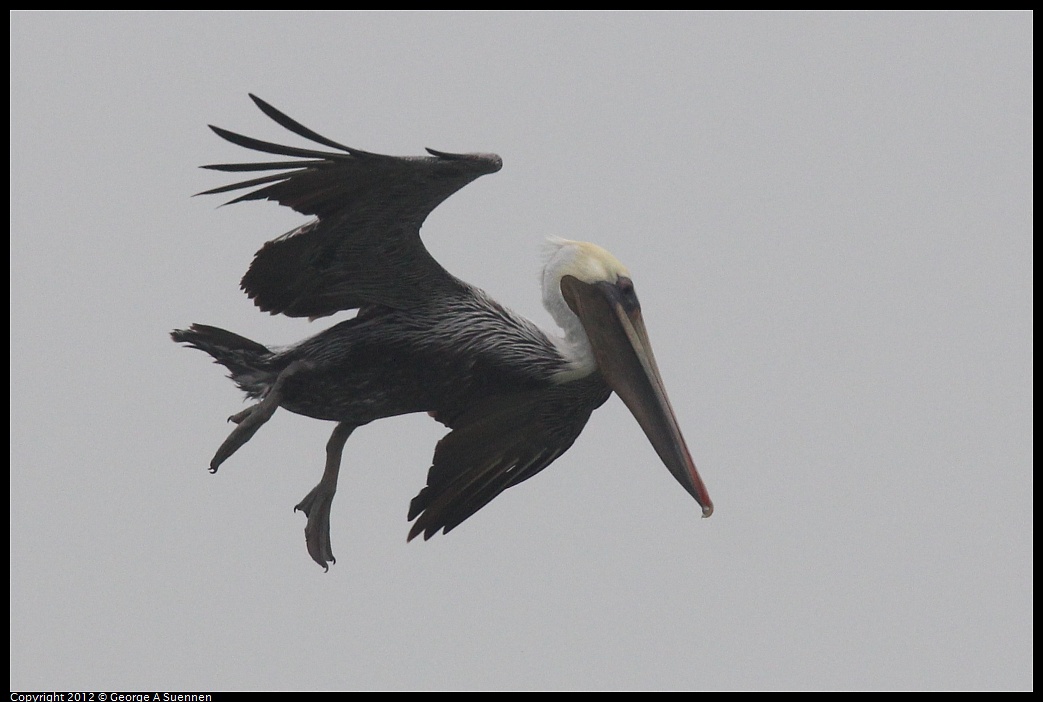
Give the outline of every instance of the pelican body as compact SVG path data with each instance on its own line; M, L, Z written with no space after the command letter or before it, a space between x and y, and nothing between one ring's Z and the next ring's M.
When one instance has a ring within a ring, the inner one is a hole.
M452 430L436 446L426 485L410 503L408 539L452 530L506 489L533 476L563 454L575 441L593 412L615 391L634 415L664 464L709 516L714 508L684 441L657 368L629 272L616 258L595 244L553 239L542 278L544 304L562 331L551 336L446 271L425 249L418 234L425 218L440 203L474 179L501 169L501 158L492 154L453 154L431 150L423 157L391 157L347 147L324 138L251 94L256 105L283 128L335 151L320 151L265 142L212 126L214 133L239 146L294 160L211 165L204 168L233 172L275 171L205 192L209 194L255 188L231 201L270 199L316 219L262 246L241 282L242 288L263 312L314 319L350 309L357 315L291 347L275 350L223 329L197 324L170 334L175 341L208 352L255 404L229 418L236 426L210 462L212 472L247 442L278 408L336 424L329 442L322 479L296 507L307 515L306 542L309 555L324 568L335 561L330 544L330 515L345 443L355 428L381 418L424 411Z

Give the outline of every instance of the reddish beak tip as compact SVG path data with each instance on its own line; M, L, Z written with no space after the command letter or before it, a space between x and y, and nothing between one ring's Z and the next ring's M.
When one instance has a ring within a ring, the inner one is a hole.
M713 512L714 508L712 504L708 504L702 508L702 517L707 518L711 516Z

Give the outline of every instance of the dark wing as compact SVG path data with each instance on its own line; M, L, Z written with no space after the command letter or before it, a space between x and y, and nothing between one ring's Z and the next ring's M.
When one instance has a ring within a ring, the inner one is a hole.
M213 132L238 146L300 160L208 165L203 168L233 172L278 171L271 174L209 190L199 194L213 194L257 187L226 204L250 200L271 200L318 219L263 245L240 285L263 311L295 317L318 317L375 304L405 309L421 303L435 289L459 291L465 287L432 258L420 240L419 230L427 215L440 203L474 179L501 169L502 161L494 154L451 154L428 149L430 156L398 157L375 154L342 145L313 132L255 96L250 96L260 109L277 123L298 135L338 151L320 151L265 142L212 126Z
M415 521L409 533L409 540L421 534L428 539L439 531L448 533L506 489L536 475L570 448L587 422L592 411L605 402L611 393L598 373L594 373L581 381L518 394L493 397L477 405L453 422L453 430L438 443L425 487L411 502L407 519Z

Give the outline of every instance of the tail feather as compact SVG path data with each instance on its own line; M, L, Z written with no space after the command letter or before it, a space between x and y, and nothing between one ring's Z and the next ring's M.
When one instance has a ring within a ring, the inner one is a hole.
M275 376L268 362L272 352L263 345L239 335L220 328L199 324L193 324L187 329L179 329L171 332L171 337L174 341L205 352L230 371L230 377L242 389L252 396L259 396Z

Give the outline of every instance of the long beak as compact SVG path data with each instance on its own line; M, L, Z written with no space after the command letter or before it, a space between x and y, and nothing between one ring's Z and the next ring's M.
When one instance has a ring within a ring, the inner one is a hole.
M703 517L709 517L713 511L713 504L687 448L658 370L631 281L627 278L620 278L615 282L585 283L572 276L564 276L561 282L561 290L567 303L582 323L592 347L599 370L607 383L621 398L638 422L663 462L680 484L692 495L702 508Z

